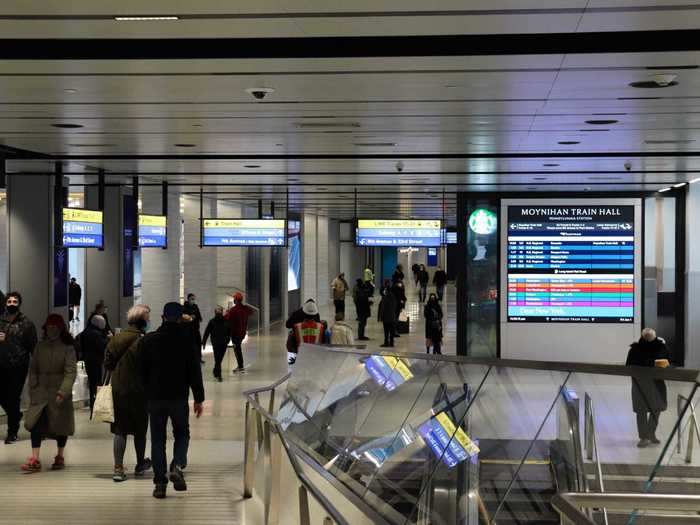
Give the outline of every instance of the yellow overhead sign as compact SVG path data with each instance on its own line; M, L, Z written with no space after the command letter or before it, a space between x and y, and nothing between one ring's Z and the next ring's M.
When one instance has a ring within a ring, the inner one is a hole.
M383 229L387 228L420 229L441 229L441 220L387 220L365 219L360 219L358 222L358 228L363 229Z
M285 225L285 219L204 219L204 228L236 228L259 229L284 229Z
M63 222L82 222L102 224L103 220L103 212L101 211L70 208L63 208Z
M167 219L165 216L147 215L139 215L139 226L145 226L166 227L167 223Z
M454 437L463 449L471 456L478 454L480 450L478 446L471 440L461 427L456 427L449 417L444 412L440 412L435 417L439 423L447 433L450 436L454 435Z

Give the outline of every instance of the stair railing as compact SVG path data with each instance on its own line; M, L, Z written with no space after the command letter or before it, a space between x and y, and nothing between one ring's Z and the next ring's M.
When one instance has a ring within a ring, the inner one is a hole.
M694 448L694 442L697 440L700 445L700 424L699 426L695 410L695 405L688 403L688 398L680 394L679 393L677 400L677 410L679 419L682 416L683 408L687 402L690 414L688 421L688 439L686 449L685 463L689 464L692 463ZM683 424L678 425L677 440L677 451L680 455L682 453L683 429Z
M588 461L594 461L596 469L595 474L598 487L600 493L605 493L603 475L598 446L595 426L594 405L591 397L586 391L585 395L584 412L584 438L587 457ZM606 508L601 508L604 524L608 525L609 522Z

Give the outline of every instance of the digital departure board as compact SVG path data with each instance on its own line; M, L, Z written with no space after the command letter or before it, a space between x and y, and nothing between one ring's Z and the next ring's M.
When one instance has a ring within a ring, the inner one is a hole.
M167 248L167 217L154 215L139 215L139 223L138 227L139 235L139 246L143 248Z
M440 247L442 238L441 225L441 220L374 220L360 219L357 224L356 239L356 245L371 247L377 246L396 247Z
M63 246L71 248L103 248L103 211L72 208L63 208Z
M203 226L202 245L211 247L240 246L266 246L270 247L286 245L286 221L282 219L203 219Z
M635 214L633 205L575 205L571 206L520 205L507 207L508 228L507 237L507 314L509 322L571 322L630 323L634 321L635 306L634 301Z

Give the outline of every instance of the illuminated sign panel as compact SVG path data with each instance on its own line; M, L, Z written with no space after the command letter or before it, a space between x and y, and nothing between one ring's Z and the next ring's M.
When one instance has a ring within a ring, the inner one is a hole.
M139 215L139 246L143 248L153 247L158 248L163 248L167 247L167 219L165 216L147 215Z
M356 239L356 245L371 247L379 246L394 247L440 247L442 238L441 220L374 220L360 219L357 224Z
M104 239L103 236L103 211L89 210L73 208L63 208L63 246L71 248L102 248Z
M203 219L203 231L202 246L209 246L286 246L286 221L282 219Z

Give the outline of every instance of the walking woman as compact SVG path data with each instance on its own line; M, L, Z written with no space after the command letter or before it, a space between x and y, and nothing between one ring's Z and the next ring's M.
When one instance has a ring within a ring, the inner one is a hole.
M441 354L441 346L443 335L442 323L443 315L443 311L435 294L430 294L429 300L424 308L425 327L426 347L426 353L430 353L430 347L432 346L434 354Z
M114 435L113 445L114 461L113 481L121 482L127 479L124 463L124 458L128 435L133 435L137 462L134 472L135 477L141 476L151 468L151 462L145 455L148 420L147 406L142 376L140 375L141 363L138 348L139 341L148 329L150 317L150 308L145 305L136 305L129 309L127 316L128 327L112 338L107 346L104 364L106 370L111 373L111 382L113 394L115 422L111 424L111 431Z
M51 470L59 470L65 468L64 452L68 436L74 435L74 409L72 401L72 390L76 376L76 357L72 339L62 315L50 314L43 327L43 340L39 342L35 349L30 363L29 376L29 385L30 405L25 416L25 428L31 432L32 456L21 469L28 473L41 472L42 466L39 458L42 439L56 439L58 449Z

